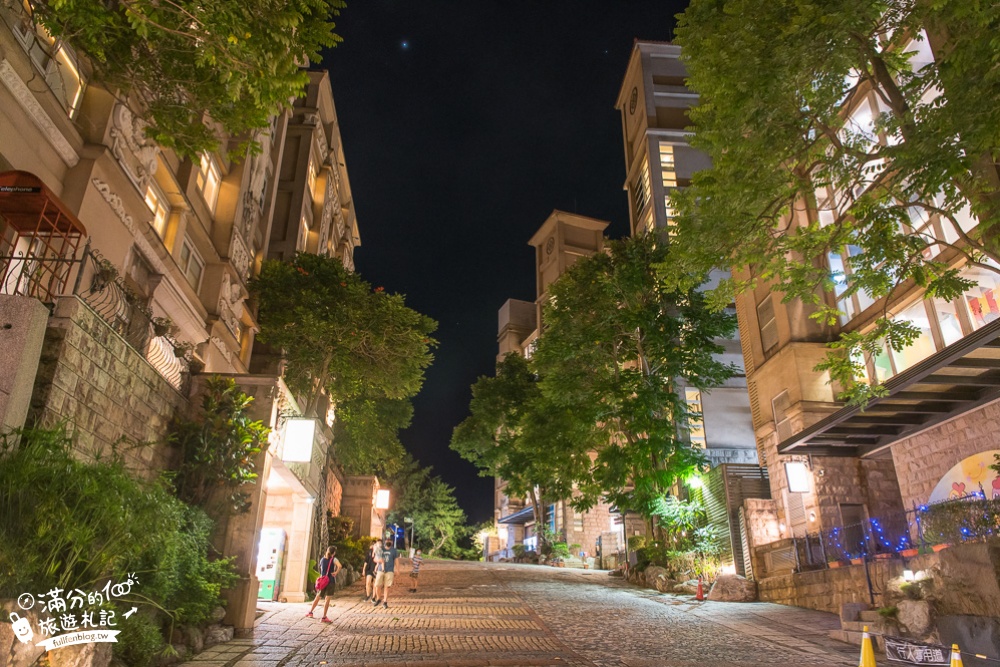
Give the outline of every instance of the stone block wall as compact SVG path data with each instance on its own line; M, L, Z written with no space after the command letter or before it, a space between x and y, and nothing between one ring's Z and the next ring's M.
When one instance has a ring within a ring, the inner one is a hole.
M870 599L864 564L830 569L769 577L758 581L759 600L835 613L839 613L841 605L847 603L859 603L870 604ZM876 590L883 590L889 579L900 576L904 568L901 560L875 561L869 564L873 585ZM876 595L876 607L881 605L880 597Z
M324 521L328 510L333 516L340 516L343 496L343 481L337 471L332 467L328 467L325 480L325 492L323 500L323 513Z
M954 466L966 458L981 452L1000 448L1000 433L997 428L1000 418L1000 401L995 401L914 435L898 441L891 446L892 455L898 475L902 501L907 508L927 503L931 492L944 475Z
M115 332L88 306L76 297L63 297L57 302L46 333L35 382L28 421L50 426L65 421L75 433L78 447L83 454L107 453L113 444L123 440L134 445L121 448L131 469L153 473L173 466L173 452L164 443L170 421L177 412L188 410L188 400L174 389L143 357Z
M806 512L815 511L819 519L819 527L812 523L808 524L808 532L815 532L820 528L827 530L844 525L840 508L840 504L860 504L866 506L868 517L885 519L904 511L894 465L890 458L872 459L862 459L851 457L813 457L812 461L814 492L806 502Z

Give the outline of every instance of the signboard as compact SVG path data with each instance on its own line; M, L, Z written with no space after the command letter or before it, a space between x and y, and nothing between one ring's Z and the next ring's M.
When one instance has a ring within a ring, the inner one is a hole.
M911 665L950 666L950 648L940 645L926 644L900 638L884 636L886 657L890 662Z
M614 525L623 525L624 523L624 518L620 516L614 516L613 519Z
M0 186L0 193L15 193L20 194L37 193L41 193L41 187L27 186Z

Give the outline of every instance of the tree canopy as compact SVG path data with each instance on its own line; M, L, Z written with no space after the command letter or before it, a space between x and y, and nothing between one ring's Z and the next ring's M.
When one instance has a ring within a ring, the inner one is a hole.
M421 467L419 463L407 455L396 475L391 478L390 484L395 494L393 509L388 516L388 521L409 528L404 518L413 519L415 542L414 547L422 549L426 556L461 557L465 554L459 543L469 532L464 511L459 507L454 496L454 489L446 484L437 476L432 474L432 467Z
M732 336L736 319L730 314L708 310L703 294L692 288L682 292L665 290L652 267L669 259L667 245L652 234L609 243L608 252L581 259L549 287L550 299L543 313L544 332L532 360L541 377L541 390L549 401L571 410L585 420L593 440L601 443L588 483L579 487L592 503L601 494L615 505L650 517L671 486L704 461L701 451L690 444L686 426L702 416L685 399L685 386L707 391L722 384L736 370L718 356L724 351L718 340Z
M863 366L860 351L871 354L887 345L899 351L920 333L910 321L891 319L885 305L910 286L924 288L926 296L953 300L970 286L955 266L967 263L994 271L1000 264L1000 105L999 5L961 0L833 0L816 4L787 0L693 0L680 19L677 34L689 72L688 83L701 97L691 116L696 132L692 143L712 157L712 168L694 175L692 186L674 196L680 219L670 262L660 267L669 284L683 287L712 267L734 266L742 272L719 288L713 302L723 306L758 281L773 282L785 300L800 299L814 307L814 319L831 328L883 299L880 316L872 330L847 335L838 345L848 353L833 353L823 366L855 402L864 402L874 391L859 379Z
M480 377L472 387L471 414L453 432L451 448L478 467L482 476L499 477L507 483L506 494L513 498L530 498L537 525L544 525L543 509L549 502L570 498L573 494L574 484L587 479L591 463L590 452L599 444L589 426L571 406L560 405L548 399L542 394L538 377L524 358L517 354L508 354L498 363L495 377Z
M309 76L300 67L319 60L321 49L332 47L341 41L331 20L345 5L343 0L246 0L239 2L204 0L129 0L61 2L56 0L28 0L29 16L53 37L66 42L85 55L96 79L118 96L132 103L136 114L149 122L148 133L156 142L188 155L218 146L219 140L210 124L216 123L232 137L267 128L270 118L303 93Z
M291 390L310 398L306 412L311 411L324 390L337 409L338 457L354 472L389 474L402 458L402 448L395 433L408 424L413 412L408 400L419 391L436 341L429 336L437 326L433 320L407 307L403 295L389 294L380 287L373 288L357 274L347 270L337 258L301 253L290 262L266 261L259 276L251 282L251 289L258 299L260 326L259 340L283 351L286 363L285 379Z

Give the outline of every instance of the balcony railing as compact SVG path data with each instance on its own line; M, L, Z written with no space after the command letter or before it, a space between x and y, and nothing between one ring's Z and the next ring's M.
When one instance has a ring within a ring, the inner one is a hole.
M89 239L78 256L49 256L45 257L23 252L0 257L0 293L34 298L51 305L60 296L75 295L85 302L107 325L150 363L176 390L183 391L187 387L190 371L187 346L181 344L172 337L166 323L155 320L144 299L125 284L117 269L96 250L91 247Z

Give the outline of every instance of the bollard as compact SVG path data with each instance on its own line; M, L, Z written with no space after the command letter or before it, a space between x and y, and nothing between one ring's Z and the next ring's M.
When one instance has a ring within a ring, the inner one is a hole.
M863 633L861 645L861 653L859 663L859 667L876 667L874 652L868 626L863 626Z

